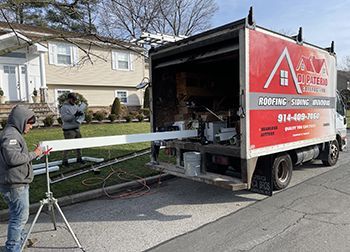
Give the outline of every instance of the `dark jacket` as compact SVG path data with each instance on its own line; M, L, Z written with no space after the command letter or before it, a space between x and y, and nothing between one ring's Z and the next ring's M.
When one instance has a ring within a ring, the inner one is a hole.
M79 129L80 125L80 124L75 116L75 114L78 110L78 106L74 104L75 105L70 104L69 102L65 102L60 109L60 113L62 121L62 129L65 130L75 129Z
M23 106L19 105L13 108L8 118L8 123L0 135L0 187L11 188L19 187L23 185L31 183L33 179L33 173L31 161L36 157L35 152L29 152L25 141L22 135L24 131L28 119L34 116L34 112Z

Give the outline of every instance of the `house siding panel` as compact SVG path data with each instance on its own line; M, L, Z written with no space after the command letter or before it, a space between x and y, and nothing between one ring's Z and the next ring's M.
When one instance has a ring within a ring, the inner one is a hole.
M122 90L128 92L128 106L140 106L143 101L143 92L135 89L136 88L121 88L111 87L103 86L105 87L91 86L82 86L60 85L49 85L48 87L49 103L55 103L57 98L55 95L55 89L69 89L81 94L86 98L90 106L108 106L112 104L114 100L115 96L115 90Z
M49 102L54 102L55 93L54 89L70 89L82 94L88 101L91 106L107 106L113 103L115 90L124 90L128 91L128 106L141 106L143 99L143 92L135 90L136 85L141 82L146 73L145 68L144 57L133 52L132 63L133 67L132 71L112 70L112 58L111 49L104 49L93 47L90 51L90 56L93 63L88 60L85 52L78 48L79 62L78 66L60 66L49 64L49 57L47 52L46 59L46 73L47 83L49 90ZM86 47L82 46L82 48L89 49Z
M136 91L136 85L140 83L143 78L148 75L145 66L144 56L133 50L120 47L123 51L127 50L132 54L131 71L116 70L112 69L112 46L97 41L93 46L87 45L87 40L77 39L72 39L80 46L73 50L79 58L79 64L75 66L60 66L49 63L49 52L46 52L45 59L45 83L41 83L41 71L38 51L29 50L28 46L15 52L24 52L27 58L0 57L0 64L8 64L27 65L26 83L27 97L30 102L33 89L39 89L47 84L48 90L48 101L55 104L55 88L72 90L82 94L88 99L90 104L94 106L105 106L109 105L113 102L115 94L115 90L124 90L128 91L128 106L141 106L143 98L143 91ZM49 48L49 44L58 43L67 43L57 38L52 41L46 42L42 41L39 52L46 51L42 48ZM14 44L14 39L10 39L1 41L0 48L6 48ZM39 34L33 35L30 30L27 26L21 33L25 34L25 30L28 29L28 39L35 38ZM86 51L88 51L92 62L87 58ZM114 51L118 49L116 45L113 45Z
M86 54L81 50L79 48L79 57L80 61L78 66L71 67L67 66L57 66L48 64L48 54L46 64L47 79L47 83L53 85L58 85L91 86L103 86L126 87L135 87L142 79L145 73L145 69L143 57L141 57L135 53L133 59L134 70L130 71L112 70L112 61L111 50L107 51L99 48L93 48L90 55L92 59L93 64L86 58Z

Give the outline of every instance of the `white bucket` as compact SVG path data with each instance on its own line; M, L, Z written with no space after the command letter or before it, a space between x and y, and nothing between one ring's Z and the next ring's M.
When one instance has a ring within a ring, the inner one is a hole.
M173 126L175 126L179 127L180 132L181 131L185 130L185 121L177 121L175 122L174 122Z
M197 176L200 174L201 156L200 152L187 152L183 153L184 161L185 176Z

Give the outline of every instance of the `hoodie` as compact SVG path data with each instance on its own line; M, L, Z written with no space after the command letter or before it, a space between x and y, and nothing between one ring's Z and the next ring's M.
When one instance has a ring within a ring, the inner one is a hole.
M70 104L67 100L62 106L60 110L60 113L62 121L62 129L65 130L70 130L79 129L80 125L75 116L75 114L78 110L78 106L74 104L75 105Z
M29 152L23 136L26 124L29 119L34 116L34 112L23 106L19 105L13 108L8 118L8 123L0 135L0 187L7 188L16 188L32 182L33 178L33 173L31 161L36 157L35 152Z

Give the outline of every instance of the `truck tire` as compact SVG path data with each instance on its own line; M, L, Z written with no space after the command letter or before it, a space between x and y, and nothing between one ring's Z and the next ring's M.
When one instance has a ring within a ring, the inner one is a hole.
M339 144L337 140L335 140L326 145L328 149L327 151L328 153L327 158L326 160L322 160L322 163L327 166L334 166L337 162L339 155Z
M292 175L293 166L292 161L290 155L285 153L280 155L275 158L273 164L272 169L272 173L273 185L275 190L280 190L285 188L289 185Z

